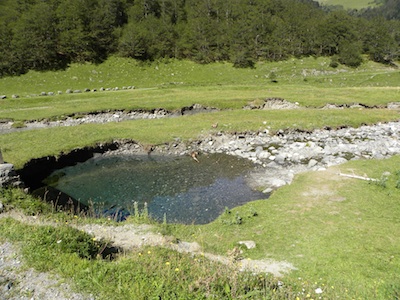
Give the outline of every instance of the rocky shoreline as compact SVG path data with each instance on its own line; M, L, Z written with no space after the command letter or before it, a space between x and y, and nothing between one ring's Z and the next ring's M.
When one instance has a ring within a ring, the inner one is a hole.
M178 140L168 144L153 146L152 153L163 155L189 155L194 151L200 153L198 158L201 164L201 155L207 153L224 153L252 160L258 168L250 174L248 179L250 186L268 193L284 185L291 183L295 174L302 172L324 170L329 167L342 164L350 160L367 159L384 159L400 153L400 122L390 122L356 128L347 127L335 130L324 129L305 132L296 130L288 131L280 130L274 135L267 129L261 132L253 132L229 134L220 132L215 134L208 135L198 140L185 143ZM118 145L117 150L108 151L103 155L114 155L146 153L142 146L132 141L117 141Z
M286 184L290 184L295 174L306 171L324 170L328 167L341 164L350 160L363 159L380 159L389 157L400 153L400 121L396 122L382 123L356 128L346 127L338 129L321 129L308 132L297 130L280 130L274 133L267 127L261 131L255 132L233 133L220 132L204 135L195 140L184 142L178 139L166 144L143 146L134 141L128 140L115 140L112 145L100 145L84 151L87 159L100 151L101 155L112 155L146 153L151 153L165 155L187 155L193 152L199 153L199 160L204 153L224 153L248 159L255 163L258 169L249 176L249 185L256 189L269 193L275 189ZM108 111L76 116L70 116L63 120L27 122L22 128L13 128L13 121L0 123L0 134L16 131L62 126L73 126L90 123L105 123L141 119L156 119L170 117L178 117L184 115L211 112L218 109L211 107L205 107L199 104L194 104L175 111L168 111L164 109L125 111ZM280 98L269 98L256 102L252 102L242 109L293 109L300 108L297 103L292 103ZM81 152L71 151L71 158L66 154L60 155L72 165ZM0 175L3 182L7 181L7 173L12 174L14 182L18 180L8 167ZM400 103L396 102L389 105L391 109L399 109ZM56 159L58 163L63 159Z

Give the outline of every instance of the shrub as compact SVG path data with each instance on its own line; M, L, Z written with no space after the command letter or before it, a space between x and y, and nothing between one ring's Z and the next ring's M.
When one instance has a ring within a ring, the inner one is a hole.
M349 43L343 43L340 47L338 61L339 59L339 62L350 67L356 67L360 66L363 60L362 61L361 52L361 48L357 43L353 43L347 42Z

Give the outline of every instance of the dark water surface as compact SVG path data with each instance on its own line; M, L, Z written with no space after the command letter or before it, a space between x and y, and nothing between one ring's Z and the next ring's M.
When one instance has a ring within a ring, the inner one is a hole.
M49 184L85 204L92 202L106 208L116 206L132 211L133 203L137 201L141 209L147 203L149 214L157 220L162 221L166 213L167 223L202 224L210 222L217 218L225 209L234 207L256 199L266 199L266 195L260 192L252 190L246 183L247 174L256 168L250 161L223 154L199 155L199 163L195 162L190 156L175 157L155 156L130 156L104 157L91 159L86 162L54 172L49 178Z

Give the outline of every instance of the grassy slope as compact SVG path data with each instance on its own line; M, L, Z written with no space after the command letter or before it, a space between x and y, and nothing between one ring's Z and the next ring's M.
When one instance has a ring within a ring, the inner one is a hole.
M74 66L63 72L31 73L17 78L0 79L0 93L25 95L49 91L130 85L135 84L140 89L125 91L26 98L2 101L0 105L0 118L13 118L17 120L48 118L72 113L108 109L154 108L159 107L173 109L196 103L231 109L222 112L171 119L134 121L99 125L94 124L68 128L56 128L0 135L0 143L5 159L21 167L29 158L51 155L115 138L130 138L146 143L155 144L170 141L174 138L191 139L210 131L210 125L216 121L222 125L217 129L226 131L257 130L269 126L273 129L294 127L308 129L344 125L359 126L360 124L399 119L398 112L384 109L364 110L353 109L339 110L320 110L312 107L320 107L327 103L350 103L359 102L371 105L380 105L399 100L399 72L369 63L358 70L346 69L342 72L328 68L324 59L308 59L259 65L254 70L237 70L226 64L198 66L188 62L172 62L165 64L138 65L129 61L114 58L101 65ZM341 170L378 178L387 170L392 174L386 188L360 181L337 177L334 170L298 175L292 185L280 189L267 201L256 201L234 210L211 224L202 226L170 226L169 231L184 240L197 240L207 250L225 254L239 240L251 239L257 242L256 250L246 251L244 255L253 258L269 258L291 261L299 270L285 277L285 286L298 294L300 298L315 297L315 288L320 287L324 289L323 297L328 299L337 298L383 299L392 298L400 291L398 274L400 270L399 251L399 209L396 201L400 199L399 190L395 187L400 159L396 157L389 160L352 162L341 166ZM239 109L249 101L267 97L281 97L291 101L297 101L308 109L282 111L246 111ZM97 271L91 271L85 282L86 287L98 283ZM244 220L243 225L228 225L237 212ZM278 75L278 84L271 83L267 78L271 71ZM81 272L70 267L69 272ZM123 291L130 286L125 281ZM259 216L251 216L255 210ZM115 269L123 275L127 272Z
M374 6L374 5L371 0L321 0L317 2L319 2L324 5L340 5L344 7L346 9L360 9L365 8L370 6Z
M208 65L197 65L188 61L155 62L151 64L140 64L130 60L115 57L100 65L73 65L65 71L40 73L32 72L19 77L0 79L0 94L19 94L21 98L0 101L0 119L29 120L54 119L67 115L113 109L142 109L163 108L172 110L196 103L231 110L211 114L170 120L146 120L100 125L88 125L71 128L54 128L47 131L33 131L0 136L0 143L5 159L20 167L30 158L56 154L78 147L108 141L114 138L131 138L143 143L163 143L175 138L187 139L196 138L201 134L210 130L210 124L218 121L224 131L258 130L268 126L274 129L295 127L303 129L319 128L325 126L358 126L363 123L373 123L398 119L397 111L381 110L356 110L326 111L315 109L295 111L245 111L240 109L250 101L270 97L280 97L310 108L319 108L328 103L337 104L361 103L371 106L381 106L399 99L400 91L400 72L369 62L358 69L349 69L342 66L337 69L330 68L327 58L309 58L272 63L259 63L255 69L234 69L230 64L220 63ZM138 89L106 92L27 97L33 93L72 89L126 86L135 84ZM272 83L268 78L272 71L277 75L278 83Z
M336 297L343 299L391 299L395 290L399 293L400 271L400 242L397 237L400 232L400 208L398 204L400 197L400 190L394 186L400 181L399 170L400 157L395 157L389 160L377 161L361 161L353 162L321 172L311 172L299 175L292 185L281 188L267 200L256 201L235 209L229 215L225 214L212 224L201 226L193 226L189 229L175 226L176 234L185 238L200 241L205 248L224 253L235 246L238 241L252 239L258 244L257 249L245 251L245 255L254 258L268 258L291 261L299 270L284 278L292 286L311 294L311 298L316 297L314 290L319 287L324 290L324 299L332 299ZM339 170L346 173L366 174L374 178L380 178L383 172L391 172L390 179L385 187L363 181L337 176ZM229 225L228 221L238 214L243 218L243 225ZM255 210L257 216L251 216Z

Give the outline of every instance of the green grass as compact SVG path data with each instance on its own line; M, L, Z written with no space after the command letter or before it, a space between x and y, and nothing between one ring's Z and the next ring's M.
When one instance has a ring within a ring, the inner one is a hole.
M317 299L396 299L400 292L400 242L398 238L400 231L400 207L397 202L400 197L400 156L386 160L370 161L355 161L324 171L305 173L297 176L292 184L279 189L267 200L254 201L225 213L212 223L205 225L159 225L161 230L181 240L196 241L208 252L224 254L233 249L239 240L252 240L256 242L257 248L249 250L243 249L243 256L254 259L270 259L291 262L298 269L279 279L284 283L283 288L273 291L276 281L269 277L238 273L229 267L209 262L201 256L190 256L159 248L141 248L125 254L112 262L95 258L104 241L94 242L92 237L66 225L57 227L28 225L9 219L0 219L0 240L6 239L21 244L25 262L40 271L55 272L73 280L76 288L82 292L93 293L101 299L116 297L123 299L154 297L185 299L203 299L205 295L213 295L217 298L241 298L251 295L256 299ZM390 172L386 185L338 176L338 171L380 178L384 172ZM16 192L6 206L12 205L18 207L34 200ZM50 218L45 209L37 208L42 216ZM233 221L237 215L243 219L240 225ZM324 293L319 295L314 292L320 287ZM3 200L11 195L3 193Z
M107 241L96 241L88 234L66 225L61 225L56 227L27 225L11 219L0 219L0 239L7 239L21 246L25 264L42 272L50 272L57 273L72 281L77 291L95 295L97 299L230 299L249 298L258 299L275 297L277 293L272 288L277 281L265 275L257 276L247 273L240 272L232 267L213 263L200 256L192 256L161 248L150 247L134 250L129 253L120 255L115 261L104 260L99 257Z
M209 225L185 227L176 225L169 230L182 239L197 240L208 250L223 253L233 248L238 241L252 239L258 244L256 249L246 251L246 255L254 259L267 258L290 261L299 269L283 279L291 286L304 289L314 297L318 296L313 292L318 286L326 292L323 298L330 299L337 297L344 299L393 299L400 294L400 242L397 237L400 232L400 207L398 203L400 196L400 189L395 187L400 179L399 170L400 156L388 160L376 161L357 161L323 172L311 172L299 175L291 185L279 189L268 200L256 201L232 210L230 214L225 214ZM334 174L340 170L346 173L366 174L373 178L380 178L383 172L391 173L386 187L364 181L340 177ZM243 223L238 226L227 221L237 214L242 217Z
M242 277L220 266L206 263L200 265L191 257L156 248L135 251L113 262L80 258L75 248L60 249L46 244L63 235L70 237L76 233L67 229L52 231L48 228L29 227L11 220L0 220L0 238L22 243L27 262L41 270L52 270L74 280L78 288L90 292L96 291L103 298L130 299L132 295L172 297L177 294L187 298L201 299L208 293L215 293L217 298L232 298L246 295L244 286L258 287L257 296L273 299L317 299L315 288L323 289L322 299L393 299L400 295L400 242L399 195L400 178L398 174L400 158L394 157L388 160L350 162L340 167L341 171L379 178L388 170L391 174L385 186L336 176L337 168L322 172L312 172L298 175L292 184L279 189L267 200L255 201L226 213L211 224L198 226L169 225L160 229L182 240L195 240L208 251L223 254L232 249L239 240L255 240L257 249L245 250L244 256L256 259L267 258L290 261L299 269L282 278L285 286L274 295L270 288L271 281L264 278L261 282L253 277ZM117 139L131 139L144 144L160 144L170 142L177 138L186 141L199 138L212 132L211 124L219 122L218 131L231 132L294 128L308 130L325 127L357 126L399 119L399 111L380 108L366 109L320 110L327 103L345 104L360 103L373 107L380 107L400 99L400 73L396 70L369 62L358 69L339 68L330 69L329 60L309 58L272 63L259 63L255 69L240 70L224 63L197 65L191 62L174 60L144 64L115 57L100 65L73 65L65 71L40 73L34 71L19 77L0 79L0 94L19 94L22 98L1 100L0 105L0 119L15 119L19 125L26 120L55 119L68 115L99 111L163 108L173 110L196 103L221 108L218 112L166 119L127 121L118 123L96 124L35 130L0 135L0 146L5 160L20 168L31 159L60 153ZM296 110L262 111L241 109L249 102L268 97L280 97L300 104L303 108ZM48 216L48 211L34 200L22 194L6 193L1 195L3 203L24 208L28 214L39 213ZM65 94L49 97L26 97L45 91L123 86L135 85L138 89L99 93ZM272 83L268 78L272 71L276 74L278 83ZM92 238L84 236L80 242L85 248ZM52 237L43 244L39 242L47 232ZM235 224L236 213L244 220L241 225ZM30 250L41 246L44 252ZM215 270L216 277L208 270ZM183 272L175 273L175 267Z
M375 5L371 0L321 0L317 2L319 2L324 5L340 5L344 7L346 9L359 9L376 6Z
M82 148L89 145L94 146L99 143L108 142L117 139L132 139L145 145L150 144L161 144L168 143L177 138L186 141L193 139L199 139L203 135L211 132L211 124L219 122L219 130L230 132L254 131L266 129L276 130L288 128L296 128L307 130L321 128L327 125L333 127L348 126L357 127L363 124L372 124L382 121L398 120L399 116L397 111L380 109L376 110L361 110L355 109L335 110L302 109L298 110L266 111L242 110L232 110L174 118L128 121L118 123L98 124L88 124L71 127L57 127L44 130L34 130L0 135L0 143L4 159L14 164L16 168L20 168L31 159L53 155L57 156L62 152L66 153L76 148Z

